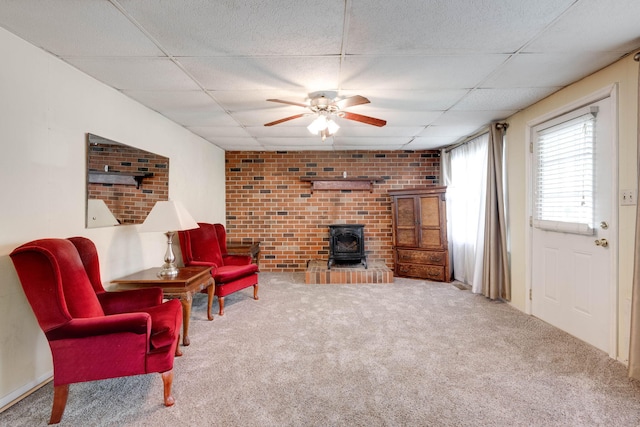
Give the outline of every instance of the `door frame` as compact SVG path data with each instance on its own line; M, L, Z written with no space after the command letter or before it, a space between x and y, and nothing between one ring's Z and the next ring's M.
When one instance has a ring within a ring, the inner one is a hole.
M618 283L619 267L619 228L618 224L619 210L619 200L618 153L619 149L618 122L618 83L607 86L588 95L533 119L527 122L525 128L525 146L526 160L525 175L527 195L525 199L526 206L525 211L526 216L525 223L529 225L525 234L525 257L526 261L525 270L525 312L532 316L532 301L530 297L532 290L533 260L533 229L531 220L533 216L533 184L532 175L533 171L532 134L532 128L542 123L576 109L609 97L611 101L611 135L613 139L611 148L612 192L611 220L609 224L613 238L610 243L611 269L611 274L609 290L610 302L610 336L608 352L610 357L619 360L618 347L618 322L619 312L618 301L619 287Z

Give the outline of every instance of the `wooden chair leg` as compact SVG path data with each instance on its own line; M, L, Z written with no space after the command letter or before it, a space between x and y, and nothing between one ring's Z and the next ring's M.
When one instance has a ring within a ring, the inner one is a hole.
M171 391L173 379L173 370L172 370L161 373L162 378L164 387L164 404L168 407L174 405L175 400L171 394Z
M258 293L258 284L256 284L252 287L254 287L254 293L253 291L254 299L255 300L259 300Z
M48 424L57 424L61 421L66 405L68 396L69 388L69 383L64 385L54 386L54 392L53 405L50 419Z
M223 316L224 314L224 297L222 297L218 296L219 310L219 316Z
M178 335L177 339L177 343L174 356L177 357L181 357L183 354L181 350L180 349L180 335Z

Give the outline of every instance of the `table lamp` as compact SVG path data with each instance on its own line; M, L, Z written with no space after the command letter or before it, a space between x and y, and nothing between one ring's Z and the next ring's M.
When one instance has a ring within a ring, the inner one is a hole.
M140 232L151 232L164 231L167 238L167 248L162 269L157 275L161 277L174 277L178 274L178 269L175 262L175 257L172 246L173 242L173 237L176 231L193 229L199 227L197 223L179 201L157 201L153 208L139 229Z

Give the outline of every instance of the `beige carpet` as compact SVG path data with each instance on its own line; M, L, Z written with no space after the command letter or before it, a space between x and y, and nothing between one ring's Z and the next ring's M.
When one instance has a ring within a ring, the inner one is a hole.
M627 379L625 367L605 354L532 317L523 314L503 303L493 302L450 284L396 278L394 284L356 285L305 285L304 274L261 273L260 301L253 301L250 289L227 297L225 316L205 321L205 295L197 296L191 323L191 346L184 348L184 356L176 360L174 385L175 407L162 407L162 384L158 374L72 385L61 426L451 426L640 426L640 385ZM50 384L0 414L0 425L15 426L45 425L49 417L53 389Z

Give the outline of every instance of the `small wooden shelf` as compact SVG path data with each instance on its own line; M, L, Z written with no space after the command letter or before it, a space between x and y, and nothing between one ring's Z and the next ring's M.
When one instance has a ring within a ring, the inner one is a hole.
M368 190L373 193L373 184L379 182L384 182L384 179L380 177L350 177L346 178L340 177L305 177L300 178L301 181L311 183L311 194L315 190Z
M88 183L107 184L115 184L136 186L136 189L140 187L144 178L152 177L154 173L140 174L136 174L116 172L88 171Z

